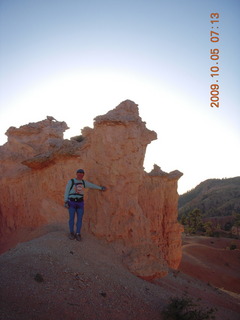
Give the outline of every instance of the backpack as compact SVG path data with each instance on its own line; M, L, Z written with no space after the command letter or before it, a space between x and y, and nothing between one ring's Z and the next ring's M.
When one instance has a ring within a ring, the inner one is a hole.
M72 190L74 183L74 179L71 179L72 184L70 189L69 192ZM85 188L85 182L86 181L82 180L84 188Z

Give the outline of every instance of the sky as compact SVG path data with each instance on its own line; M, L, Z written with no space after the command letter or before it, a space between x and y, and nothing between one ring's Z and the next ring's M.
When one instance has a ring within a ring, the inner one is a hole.
M64 135L66 139L81 134L81 129L86 126L93 127L94 118L111 110L127 98L138 104L140 117L146 122L147 128L156 132L159 138L148 145L144 164L146 172L150 172L156 163L165 172L180 170L183 174L178 183L179 194L189 191L204 180L214 178L228 178L240 175L240 64L239 60L240 44L240 0L234 0L91 0L0 0L0 146L7 142L6 130L11 126L18 127L27 123L41 121L48 115L67 123L70 128ZM218 107L210 107L210 103L219 103ZM212 58L209 50L214 50Z

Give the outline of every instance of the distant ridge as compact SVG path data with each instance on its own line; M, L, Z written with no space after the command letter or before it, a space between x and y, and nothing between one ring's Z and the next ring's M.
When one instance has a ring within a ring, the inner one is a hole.
M235 178L213 179L209 179L202 182L192 190L185 193L179 197L179 216L180 216L193 210L196 208L200 210L202 214L206 217L229 216L235 213L240 213L240 177L233 177Z

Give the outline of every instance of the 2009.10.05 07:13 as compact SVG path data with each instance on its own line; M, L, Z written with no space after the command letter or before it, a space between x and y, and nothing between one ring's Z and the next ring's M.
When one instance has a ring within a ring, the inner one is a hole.
M210 76L215 79L216 82L218 82L219 70L218 62L219 58L219 52L220 52L218 48L213 48L215 49L210 49L210 57L212 62L215 61L216 65L212 66L210 69L211 73ZM210 100L211 100L210 105L212 107L219 107L219 85L216 83L210 85L210 90L211 88L210 95L211 95ZM210 39L211 43L215 43L219 42L219 32L212 30L210 30ZM211 24L212 24L211 29L217 28L216 29L220 28L218 27L219 20L210 20ZM219 13L211 13L210 16L211 19L219 19Z

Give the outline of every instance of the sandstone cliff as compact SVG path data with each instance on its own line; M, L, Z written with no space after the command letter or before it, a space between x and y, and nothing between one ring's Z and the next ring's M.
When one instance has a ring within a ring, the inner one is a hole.
M93 129L87 127L82 130L82 138L79 142L73 139L69 140L63 140L63 132L68 128L66 122L59 122L51 117L39 122L26 125L19 128L9 128L7 132L8 142L0 148L1 178L0 236L3 241L5 237L12 236L15 231L25 227L33 228L56 221L65 221L67 226L68 213L63 206L63 195L67 181L75 175L76 169L83 167L86 173L85 179L94 183L107 186L108 190L103 193L96 190L91 190L87 192L84 222L85 231L93 233L96 237L104 239L112 244L115 249L122 257L124 262L133 273L141 277L149 279L166 275L168 271L168 267L177 268L181 259L181 236L182 228L177 222L177 207L178 201L177 182L182 174L178 170L167 174L155 165L153 170L149 174L144 171L143 164L147 145L157 137L155 132L148 130L139 116L138 107L134 102L127 100L106 114L95 118Z

